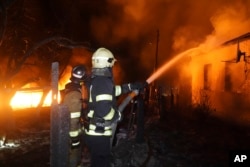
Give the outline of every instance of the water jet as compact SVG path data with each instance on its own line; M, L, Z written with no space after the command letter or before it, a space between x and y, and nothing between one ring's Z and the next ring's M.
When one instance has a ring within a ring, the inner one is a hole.
M192 48L181 53L176 56L169 61L168 61L162 66L153 73L153 74L145 81L149 84L153 82L153 81L159 77L167 70L176 63L182 58L187 55L199 50L199 47L195 47L197 48Z

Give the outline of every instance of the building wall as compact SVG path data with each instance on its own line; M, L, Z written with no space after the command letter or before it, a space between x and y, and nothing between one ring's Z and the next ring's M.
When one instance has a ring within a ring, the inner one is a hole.
M233 119L239 121L250 121L250 97L250 61L246 57L246 61L244 61L242 56L240 61L236 63L237 49L237 44L233 44L221 47L220 47L211 51L207 53L192 56L192 59L190 65L190 70L192 78L191 82L192 88L192 103L202 103L206 100L209 100L209 104L213 108L215 108L215 113L213 114ZM241 52L245 52L247 56L250 56L250 39L244 41L239 44Z

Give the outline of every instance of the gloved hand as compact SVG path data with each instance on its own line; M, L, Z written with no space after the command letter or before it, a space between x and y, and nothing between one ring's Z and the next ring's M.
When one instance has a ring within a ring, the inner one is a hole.
M77 137L73 138L71 138L71 149L76 149L80 147L80 139Z
M146 82L136 82L134 83L130 83L130 89L133 90L139 90L144 88L149 84Z

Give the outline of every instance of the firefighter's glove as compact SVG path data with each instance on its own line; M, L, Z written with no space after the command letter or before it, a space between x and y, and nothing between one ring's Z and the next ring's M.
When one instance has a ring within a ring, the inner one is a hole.
M145 88L148 84L147 82L136 82L134 83L130 83L129 86L131 91L136 90L141 90Z
M76 138L71 138L71 149L78 149L80 146L80 141L79 137L74 137Z

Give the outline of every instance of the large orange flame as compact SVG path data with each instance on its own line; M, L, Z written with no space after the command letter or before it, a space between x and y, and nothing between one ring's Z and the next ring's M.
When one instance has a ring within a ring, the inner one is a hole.
M12 99L10 103L11 106L13 110L28 108L34 108L38 107L39 104L42 98L43 92L42 90L38 90L34 91L17 91L13 98ZM47 107L51 105L52 101L52 91L50 91L43 102L42 103L42 107ZM58 93L58 102L60 102L60 93Z
M40 88L35 89L33 88L29 89L31 86L28 84L23 87L23 90L21 90L17 91L11 100L10 104L13 110L23 109L28 108L36 108L41 102L44 91ZM51 106L52 102L52 92L51 89L42 103L42 107L47 107ZM64 85L70 81L67 79L63 80L61 80L59 84L59 90L60 90L64 89ZM59 103L61 99L60 94L58 91L58 101Z

